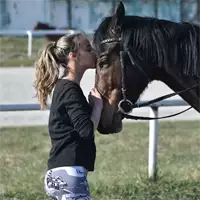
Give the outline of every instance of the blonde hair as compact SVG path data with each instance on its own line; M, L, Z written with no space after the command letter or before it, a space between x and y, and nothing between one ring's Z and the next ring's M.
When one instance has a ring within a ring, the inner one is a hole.
M36 91L36 96L41 106L41 110L45 110L47 106L47 102L48 96L50 96L53 89L59 77L59 68L63 66L66 68L67 62L68 62L67 57L68 53L70 52L74 52L78 51L79 45L79 36L84 35L80 33L76 34L62 36L57 42L51 42L44 47L41 53L41 55L38 59L35 64L36 71L35 72L35 76L34 87Z

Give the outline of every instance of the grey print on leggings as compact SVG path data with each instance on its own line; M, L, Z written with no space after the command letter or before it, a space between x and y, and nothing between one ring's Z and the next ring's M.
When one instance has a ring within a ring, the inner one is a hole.
M66 171L64 170L59 170L55 171L49 170L46 177L46 186L45 191L46 189L47 194L55 200L90 200L90 195L89 190L88 183L85 176L83 177L76 177L68 175Z
M47 184L48 188L50 188L62 191L65 193L69 193L71 192L67 190L67 183L63 181L61 177L59 176L58 176L54 178L52 176L52 170L50 170L47 177Z

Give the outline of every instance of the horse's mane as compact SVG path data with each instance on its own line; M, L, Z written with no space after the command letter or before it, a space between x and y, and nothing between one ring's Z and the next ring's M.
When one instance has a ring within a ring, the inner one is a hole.
M200 27L194 24L189 23L185 22L181 23L177 23L165 20L160 20L155 18L145 17L129 16L125 16L124 23L122 27L122 36L126 44L135 51L137 56L141 59L151 63L161 68L168 70L175 68L182 74L200 77L200 60L199 56L200 36ZM101 50L100 43L108 30L111 17L106 17L102 22L99 27L96 31L94 37L94 44L97 48L97 52Z

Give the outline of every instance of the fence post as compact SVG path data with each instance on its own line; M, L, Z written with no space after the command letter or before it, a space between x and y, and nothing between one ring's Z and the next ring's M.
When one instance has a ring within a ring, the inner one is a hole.
M30 57L32 56L32 33L29 29L27 32L28 38L28 54L27 52L29 58Z
M150 180L154 180L156 179L157 171L157 146L158 128L158 120L150 120L149 123L149 145L148 168L148 175ZM154 106L156 107L150 107L150 117L158 117L158 107Z

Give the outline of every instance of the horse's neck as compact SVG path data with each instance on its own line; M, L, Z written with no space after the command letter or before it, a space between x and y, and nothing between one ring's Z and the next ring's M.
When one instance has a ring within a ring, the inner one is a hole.
M200 83L200 79L192 77L193 76L179 76L176 72L172 71L168 73L167 72L161 76L159 80L163 82L164 83L175 92L177 92L188 89ZM187 102L191 105L198 111L200 112L200 104L199 97L200 99L199 87L194 88L196 89L189 90L179 95Z

